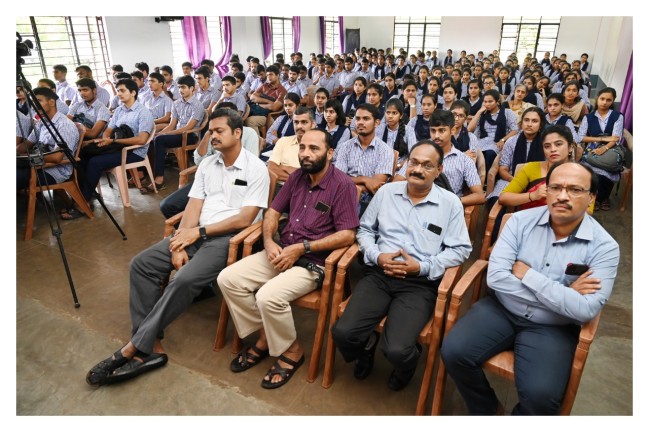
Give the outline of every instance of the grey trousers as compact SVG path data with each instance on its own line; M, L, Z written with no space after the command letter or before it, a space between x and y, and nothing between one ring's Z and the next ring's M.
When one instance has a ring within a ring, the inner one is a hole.
M230 238L235 234L227 234L204 241L200 240L186 248L190 259L174 276L163 291L160 284L173 269L169 247L169 238L166 238L135 256L130 263L130 294L129 303L132 326L132 341L136 348L145 353L151 353L156 339L162 338L164 329L184 312L198 294L210 283L214 281L226 264Z

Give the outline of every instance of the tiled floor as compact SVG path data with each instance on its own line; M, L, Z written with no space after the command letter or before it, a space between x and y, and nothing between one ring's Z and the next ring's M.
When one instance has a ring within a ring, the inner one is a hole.
M271 363L268 359L259 367L235 376L227 367L232 357L229 347L219 352L212 351L220 296L198 302L166 330L165 345L171 360L166 367L124 384L96 389L88 386L84 379L86 370L127 342L130 331L128 304L128 263L132 256L162 237L163 218L158 209L160 199L171 192L166 190L156 195L143 195L131 188L132 208L123 209L117 191L104 186L104 196L109 209L129 237L124 242L101 208L96 211L96 218L62 222L62 239L81 306L75 310L55 238L51 234L42 204L37 207L34 238L26 243L23 239L26 202L24 194L17 197L16 239L17 257L16 338L16 415L410 415L414 413L423 366L421 361L413 383L397 394L386 387L390 366L379 353L374 373L363 383L352 378L352 367L337 357L334 386L327 390L320 386L321 373L316 383L306 383L306 367L302 368L288 386L272 391L263 390L258 383ZM596 213L596 217L620 243L622 257L614 292L604 311L597 337L591 349L572 415L633 415L632 377L632 206L624 214L617 211L618 198L613 197L614 210ZM297 308L294 314L299 337L309 353L313 340L314 313ZM510 411L516 402L514 386L494 376L492 382L499 397ZM466 409L449 381L444 414L466 414ZM168 183L177 184L176 174L171 174ZM479 240L474 247L473 259L479 251ZM228 338L230 343L233 327L230 323Z

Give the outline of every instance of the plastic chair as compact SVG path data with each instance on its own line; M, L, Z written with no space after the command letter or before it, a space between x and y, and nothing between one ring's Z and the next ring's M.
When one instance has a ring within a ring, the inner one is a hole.
M138 189L142 187L137 168L140 167L145 167L153 186L154 192L157 192L154 180L153 172L147 154L142 161L127 163L128 151L136 149L149 144L153 141L156 132L154 127L146 143L142 145L135 145L124 147L121 153L121 164L106 171L114 176L117 182L118 188L121 198L124 207L131 207L128 183L126 171L129 171Z

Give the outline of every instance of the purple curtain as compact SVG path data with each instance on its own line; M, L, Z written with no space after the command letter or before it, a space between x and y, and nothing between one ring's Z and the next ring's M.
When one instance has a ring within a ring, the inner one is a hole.
M320 52L321 54L325 54L326 48L326 28L324 15L319 17L320 25L320 45L321 49Z
M270 22L270 18L267 16L260 16L262 34L263 50L263 57L262 61L268 58L271 53L272 43L272 35Z
M293 44L293 51L295 52L299 52L300 41L301 29L301 20L300 16L294 16L292 19Z
M184 41L187 55L194 68L198 68L202 60L209 58L211 54L211 48L208 35L205 17L194 16L192 17L188 16L183 18L182 23L182 28Z
M620 110L624 115L624 126L629 132L633 133L633 53L632 53L630 61L620 105Z
M232 54L232 41L231 20L230 16L222 16L221 18L222 30L225 48L223 54L219 60L215 62L215 72L216 70L221 78L227 73L228 69L229 60Z
M345 44L344 46L345 35L343 19L343 16L338 16L339 33L340 47L341 53L346 51L345 50Z

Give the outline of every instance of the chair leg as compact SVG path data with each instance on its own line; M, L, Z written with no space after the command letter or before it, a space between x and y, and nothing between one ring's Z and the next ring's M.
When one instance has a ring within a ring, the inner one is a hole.
M445 365L442 359L440 359L437 376L434 389L434 393L432 406L431 415L441 415L441 411L442 409L444 392L446 384L446 379L447 375L445 369Z
M220 351L225 345L226 332L227 330L229 315L229 311L226 303L224 299L222 299L221 302L219 317L217 327L217 331L213 351Z
M84 214L90 219L94 219L94 213L81 193L79 188L76 183L64 188L76 203Z
M325 362L321 387L328 389L332 385L333 377L333 370L335 362L335 358L336 346L331 333L331 328L336 321L337 317L338 307L342 301L343 297L344 289L348 280L347 277L347 272L339 269L336 274L334 287L334 291L330 309L329 328L327 332L327 343L325 355Z
M121 165L113 169L113 173L116 179L118 186L119 194L120 192L122 202L124 207L131 207L130 200L126 171L121 168Z
M32 239L33 231L33 226L35 217L36 197L36 193L38 192L30 187L29 190L29 195L27 212L26 223L25 235L24 240L27 241Z
M626 184L624 189L622 198L619 210L621 212L625 211L626 205L632 185L633 177L632 167L626 176Z
M318 315L316 326L315 336L313 346L307 377L307 382L311 383L314 382L318 375L323 344L324 340L326 325L326 320L327 308L325 308L324 312L321 311ZM329 299L321 299L321 303L326 301Z

